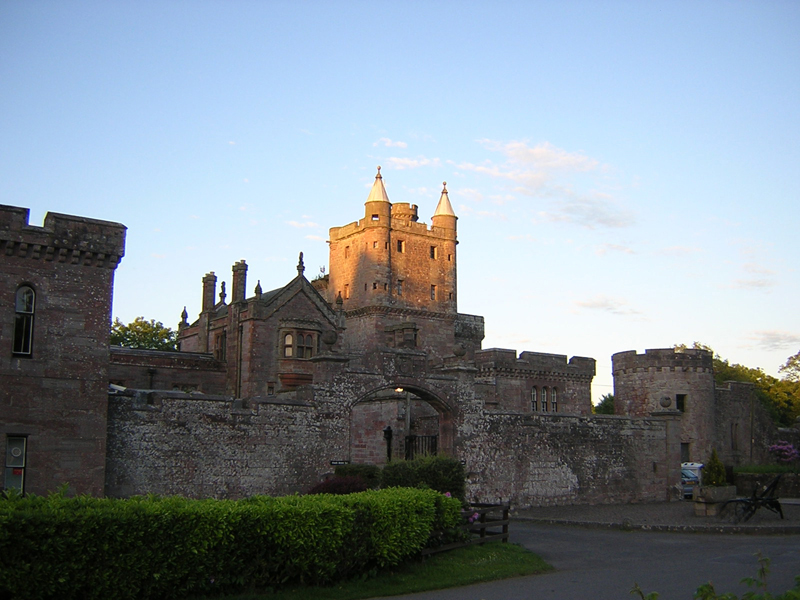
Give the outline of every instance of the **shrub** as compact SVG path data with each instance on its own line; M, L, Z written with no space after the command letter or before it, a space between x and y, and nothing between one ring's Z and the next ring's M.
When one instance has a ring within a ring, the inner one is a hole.
M370 464L348 464L336 466L334 472L336 476L344 477L347 476L354 476L361 477L367 483L370 488L378 488L381 484L381 469L379 466Z
M712 449L711 455L704 467L702 481L705 486L723 486L727 485L727 479L724 465L718 456L716 449Z
M459 461L453 458L444 456L424 456L408 461L394 461L386 465L383 470L382 483L383 487L411 487L430 488L443 493L447 493L463 502L466 494L465 484L466 476L463 466Z
M308 494L327 494L342 495L366 491L370 486L360 476L333 476L317 484L309 490Z
M785 464L790 464L799 460L800 460L800 452L788 441L781 440L767 449L776 459L778 463Z
M339 496L329 495L290 496L281 498L255 497L239 501L149 497L120 500L85 497L11 497L0 500L0 598L39 599L161 598L234 593L245 588L275 587L290 581L327 583L380 566L391 566L423 549L436 523L457 521L460 503L430 490L394 489Z

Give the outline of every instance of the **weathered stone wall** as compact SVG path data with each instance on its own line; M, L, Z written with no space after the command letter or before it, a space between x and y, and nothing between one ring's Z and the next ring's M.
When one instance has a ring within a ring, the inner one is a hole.
M120 224L50 213L45 218L43 227L28 225L29 210L0 205L0 294L0 443L4 452L8 435L27 437L27 462L24 475L26 492L44 494L66 483L76 493L102 494L104 478L110 318L113 274L124 252L125 227ZM32 346L30 355L14 355L15 295L20 286L31 286L35 294Z
M110 346L109 382L120 386L144 390L175 390L188 392L195 391L207 394L225 394L226 372L224 364L214 359L211 355L203 353L173 352L126 348Z
M710 454L714 433L714 408L715 404L712 354L706 350L694 349L679 350L673 349L647 349L643 355L633 351L617 353L612 356L612 368L614 380L615 410L616 414L635 416L645 416L661 408L662 399L668 400L670 408L677 408L683 411L681 442L688 446L688 461L705 462Z
M630 419L621 417L533 416L491 414L474 422L474 428L462 443L460 449L466 461L470 478L469 497L477 502L508 501L517 507L565 504L640 502L668 500L679 480L678 462L669 460L676 452L677 436L670 436L669 423L676 417Z

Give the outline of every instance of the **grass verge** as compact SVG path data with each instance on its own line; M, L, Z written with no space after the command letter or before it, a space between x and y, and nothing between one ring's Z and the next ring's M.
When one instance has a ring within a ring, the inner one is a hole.
M554 569L537 555L515 544L495 542L478 546L472 546L439 554L409 562L393 569L379 572L373 577L343 582L329 587L316 587L296 585L278 591L258 594L251 593L234 596L226 596L226 600L304 600L311 598L318 600L357 600L376 597L399 595L460 586L512 577L548 572Z

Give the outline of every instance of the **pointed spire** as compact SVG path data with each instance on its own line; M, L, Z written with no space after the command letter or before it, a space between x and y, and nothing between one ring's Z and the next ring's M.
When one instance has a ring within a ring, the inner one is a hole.
M389 202L388 196L385 189L380 171L382 167L378 166L375 181L368 197L367 202Z
M446 188L446 180L443 184L443 190L438 204L435 212L433 216L456 216L449 200L448 192Z
M260 284L260 280L258 280L254 292L256 297L261 297L263 292Z
M189 325L188 320L188 313L185 305L184 308L181 314L181 320L178 326L179 330L184 328L188 326Z
M305 266L304 268L303 256L303 252L299 252L299 261L297 266L298 276L302 276L304 272Z

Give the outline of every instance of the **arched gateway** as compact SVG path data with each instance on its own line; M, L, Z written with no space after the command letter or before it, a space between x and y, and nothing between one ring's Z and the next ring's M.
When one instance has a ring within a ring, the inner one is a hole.
M418 384L399 384L394 387L383 387L371 390L356 400L351 406L349 436L350 444L349 457L350 463L384 464L389 461L429 454L443 454L452 455L455 435L455 405L429 389Z

